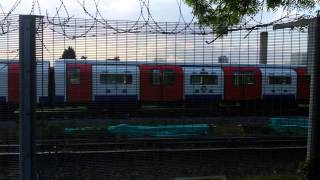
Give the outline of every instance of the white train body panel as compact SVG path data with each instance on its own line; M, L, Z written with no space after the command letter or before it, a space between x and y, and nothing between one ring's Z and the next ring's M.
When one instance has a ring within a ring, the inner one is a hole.
M64 60L57 60L54 65L55 85L55 96L54 101L57 102L66 102L67 97L66 96L66 90L67 86L66 81L66 64Z
M263 99L271 99L280 98L284 100L287 99L295 99L296 97L297 85L297 74L295 70L287 68L284 69L280 68L260 68L262 75L262 95Z
M185 67L183 68L184 72L184 95L185 101L205 101L203 102L222 100L224 96L224 73L222 68L218 67L200 67L194 66L196 67Z
M48 102L49 98L48 90L49 84L49 62L47 61L40 61L42 62L37 62L36 72L37 86L37 103L43 103Z
M4 64L0 64L0 103L6 103L8 100L8 68L7 64L3 63Z
M117 102L135 101L139 100L140 86L140 74L138 66L130 65L127 66L123 65L117 65L99 64L97 65L92 65L92 80L93 96L92 94L93 101L102 102L114 102L119 101Z

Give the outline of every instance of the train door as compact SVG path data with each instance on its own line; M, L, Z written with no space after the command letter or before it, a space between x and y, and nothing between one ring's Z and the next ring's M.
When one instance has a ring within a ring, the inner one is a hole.
M236 101L243 101L256 100L261 99L261 74L260 70L254 67L226 67L224 68L225 78L225 100Z
M162 97L163 97L165 101L182 101L183 97L183 77L182 68L177 66L162 66L162 85L161 83Z
M145 102L167 102L182 101L183 97L183 79L182 68L178 66L156 65L141 65L140 68L141 76L140 74L141 94L141 100Z
M91 101L92 93L92 69L90 64L68 64L67 67L67 101L72 103L77 102L86 102Z

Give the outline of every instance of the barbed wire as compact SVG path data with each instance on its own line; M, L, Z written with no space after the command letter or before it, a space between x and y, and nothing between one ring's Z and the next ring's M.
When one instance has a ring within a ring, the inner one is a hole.
M37 36L35 40L39 41L43 51L47 53L47 57L57 57L56 53L67 46L74 43L74 48L81 52L84 51L84 57L92 56L96 58L107 59L111 57L121 56L121 52L131 43L139 48L138 43L143 42L139 45L145 45L146 51L151 47L150 54L152 54L152 46L155 45L155 58L167 57L171 53L167 51L173 51L180 54L178 45L182 47L180 43L185 43L183 46L187 49L188 43L194 43L190 46L204 46L201 48L213 48L215 41L218 47L219 43L223 44L224 38L220 35L215 34L214 29L197 24L194 16L188 19L184 14L182 0L176 0L178 17L176 22L161 22L157 21L155 14L152 10L152 4L147 0L138 0L138 16L132 21L109 20L103 13L100 0L75 0L74 5L79 7L85 18L77 18L70 9L64 0L60 0L55 9L54 13L42 9L38 0L32 0L30 15L44 12L42 26L45 30L46 36L53 36L52 39ZM252 32L259 32L255 30L264 29L268 32L273 25L294 21L305 18L311 18L314 16L306 16L291 12L281 13L281 17L267 23L263 22L263 18L265 7L262 7L263 3L261 1L261 10L255 15L247 17L238 27L228 28L232 38L232 33L239 31L234 37L242 39L248 38ZM6 60L16 60L19 56L18 45L10 45L10 42L17 41L18 33L16 32L19 28L18 17L14 17L18 4L10 8L10 14L0 14L0 22L6 22L0 25L0 35L7 35L6 41L0 51L1 56L7 55ZM306 27L297 27L291 29L295 31L305 32ZM90 53L99 54L93 51L105 51L105 55L90 55ZM0 12L6 12L2 6L0 3ZM87 40L90 44L95 44L95 49L87 44ZM170 50L170 43L174 42L173 48ZM135 38L134 36L127 38L131 34L137 34ZM195 57L197 49L195 48L193 51ZM166 55L160 55L163 50ZM254 38L259 37L255 33ZM149 52L145 52L146 58ZM101 39L102 45L98 44ZM229 41L227 37L225 42ZM12 32L13 35L7 34ZM202 50L203 54L206 52ZM145 34L141 36L139 34ZM172 35L167 37L166 35ZM141 40L137 39L141 37Z
M99 7L100 0L91 0L94 4L93 13L88 10L86 3L86 1L75 0L82 10L84 14L93 20L91 24L85 27L85 31L78 35L70 34L65 31L66 27L77 26L77 25L70 22L77 19L69 11L63 0L59 0L60 4L56 8L54 15L50 17L48 10L45 11L45 28L48 28L62 35L71 40L87 36L89 32L99 25L100 25L104 28L115 31L112 33L146 33L146 28L149 34L171 34L171 35L188 33L202 35L214 34L215 32L212 28L196 25L191 26L192 24L196 24L194 15L188 23L182 12L182 0L176 0L178 16L177 22L169 29L160 25L160 23L156 21L150 8L150 4L149 0L138 0L140 9L137 18L129 27L123 28L116 27L109 22L103 15ZM291 14L291 10L285 7L282 8L281 17L270 22L262 22L263 16L266 10L264 0L260 1L260 10L254 15L247 17L237 28L231 28L227 31L231 32L243 30L248 31L244 38L248 37L252 31L274 25L274 24L297 20L302 17L297 14ZM0 22L1 35L8 33L8 26L11 26L10 22L8 18L17 8L20 4L22 0L16 0L15 2L7 13L6 13L0 2L0 10L4 15ZM33 0L30 12L30 14L35 14L36 7L40 16L42 12L39 0ZM209 45L222 36L217 35L212 41L205 41ZM84 27L80 23L79 27Z
M2 17L4 18L0 19L0 30L1 28L0 36L5 34L9 33L9 29L10 29L9 27L11 22L7 19L9 18L11 14L13 14L16 9L19 5L21 1L22 0L16 0L15 2L8 12L6 13L2 5L1 6L1 2L0 4L1 12L2 10L4 16Z

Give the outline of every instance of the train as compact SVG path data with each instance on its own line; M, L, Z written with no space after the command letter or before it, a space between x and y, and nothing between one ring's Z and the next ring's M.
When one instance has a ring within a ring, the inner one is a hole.
M292 106L296 106L309 103L310 76L306 66L275 64L271 65L259 64L225 64L183 63L132 61L117 61L107 60L103 61L93 60L58 59L51 63L47 61L37 61L36 72L37 105L87 105L88 107L107 108L135 109L147 104L168 106L199 107L213 107L217 109L228 106L243 106L256 108L260 105L267 105L288 104ZM19 102L19 61L0 61L0 102L2 106L16 106Z

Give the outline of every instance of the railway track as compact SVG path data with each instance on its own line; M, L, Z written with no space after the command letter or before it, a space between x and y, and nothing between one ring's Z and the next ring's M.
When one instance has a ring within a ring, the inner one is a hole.
M36 114L37 119L61 119L84 118L105 118L122 119L126 119L144 117L148 118L151 117L165 117L172 116L170 117L187 116L193 117L200 116L216 117L233 116L308 116L308 111L304 108L291 109L286 107L278 108L279 109L274 108L270 110L257 109L253 111L252 108L229 107L225 107L221 109L213 109L215 108L208 109L200 108L202 107L186 109L182 107L163 107L159 106L149 107L144 107L128 112L127 109L119 109L113 112L103 110L98 108L94 109L89 109L85 106L75 107L64 106L66 107L52 107L54 108L38 107ZM19 111L17 110L11 113L7 113L3 112L0 116L0 121L7 120L17 120L19 117Z
M38 154L79 154L102 153L121 153L144 152L175 151L179 152L184 151L212 151L235 150L257 150L280 149L306 149L307 141L306 137L244 137L242 138L145 138L122 140L115 140L106 142L102 141L95 141L83 139L79 140L64 141L62 140L38 141L36 147ZM0 156L17 155L19 154L19 144L4 144L0 146Z

